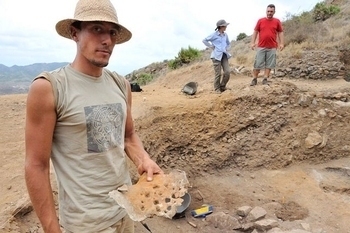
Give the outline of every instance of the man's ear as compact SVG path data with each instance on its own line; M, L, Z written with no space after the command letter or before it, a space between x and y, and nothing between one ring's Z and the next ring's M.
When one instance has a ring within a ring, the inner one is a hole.
M77 34L78 31L75 27L71 26L70 27L70 33L72 40L76 41L77 43L78 39Z

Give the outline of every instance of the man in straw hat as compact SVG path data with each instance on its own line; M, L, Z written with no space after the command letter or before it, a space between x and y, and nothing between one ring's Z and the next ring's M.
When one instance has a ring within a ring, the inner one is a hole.
M27 187L31 200L45 232L56 233L61 231L60 224L66 232L78 233L115 232L134 232L133 222L126 213L107 193L125 184L130 185L131 181L127 164L126 154L135 164L139 173L147 173L148 181L152 180L154 174L163 173L159 166L153 161L143 147L141 140L135 132L131 111L131 94L130 85L125 78L109 71L106 67L115 45L128 41L131 37L131 32L119 23L115 9L109 0L79 0L76 6L74 18L60 21L55 25L58 34L76 42L77 48L76 57L72 63L59 69L49 72L44 72L35 78L30 88L27 99L25 136L26 146L25 175ZM59 221L56 215L55 204L52 189L50 183L50 158L54 166L58 183Z
M230 46L230 42L227 33L225 33L226 29L229 24L225 20L221 19L216 23L216 27L215 31L201 41L208 47L212 49L212 52L210 57L213 63L215 75L214 80L214 89L216 93L220 94L228 89L226 86L230 78L230 69L228 59L232 56L229 52ZM223 74L221 78L221 68L223 69Z

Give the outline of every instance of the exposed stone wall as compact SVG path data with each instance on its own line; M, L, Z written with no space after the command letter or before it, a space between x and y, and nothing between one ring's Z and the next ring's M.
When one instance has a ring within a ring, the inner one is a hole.
M300 59L286 58L277 59L277 67L275 71L275 76L278 77L300 78L307 79L327 79L344 78L346 74L345 64L340 59L340 55L338 52L320 51L304 51Z

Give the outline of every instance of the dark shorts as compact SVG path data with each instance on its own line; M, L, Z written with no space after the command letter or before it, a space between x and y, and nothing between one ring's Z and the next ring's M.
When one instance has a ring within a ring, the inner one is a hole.
M258 47L257 50L254 65L254 69L274 69L276 65L276 48L270 49Z

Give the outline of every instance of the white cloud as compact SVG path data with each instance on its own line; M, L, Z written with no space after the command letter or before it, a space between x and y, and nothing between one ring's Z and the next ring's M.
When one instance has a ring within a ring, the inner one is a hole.
M117 11L120 23L132 31L133 37L129 42L116 46L108 68L124 75L153 62L158 62L168 59L173 59L181 48L193 47L204 50L202 39L214 31L216 22L221 18L231 23L226 30L231 40L236 39L237 35L242 32L251 35L257 19L265 16L266 6L270 3L263 0L246 0L238 2L230 0L224 0L217 2L208 2L200 0L189 1L185 0L145 0L112 1ZM68 0L51 1L39 0L24 1L20 0L0 0L0 52L1 50L0 63L8 66L17 65L27 65L39 62L54 62L73 61L75 54L75 44L71 41L57 35L54 27L59 20L73 17L76 1ZM310 10L319 0L296 0L292 2L287 0L279 0L274 2L277 11L275 17L282 19L289 13L296 14Z

